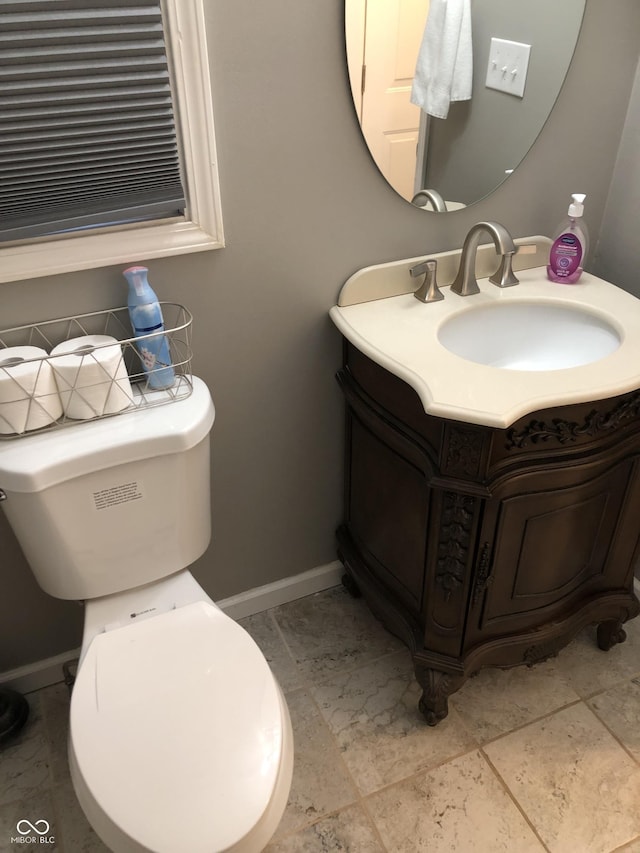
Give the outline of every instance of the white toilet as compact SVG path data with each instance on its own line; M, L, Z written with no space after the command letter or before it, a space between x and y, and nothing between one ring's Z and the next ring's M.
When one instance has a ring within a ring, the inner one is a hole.
M192 396L169 404L0 443L0 487L7 498L1 503L41 587L55 597L86 601L85 623L80 661L71 701L69 759L74 788L86 816L105 844L117 853L197 853L261 851L275 831L286 805L292 776L293 738L286 702L262 654L247 632L219 609L185 568L204 552L210 540L209 437L215 411L206 385L194 376Z

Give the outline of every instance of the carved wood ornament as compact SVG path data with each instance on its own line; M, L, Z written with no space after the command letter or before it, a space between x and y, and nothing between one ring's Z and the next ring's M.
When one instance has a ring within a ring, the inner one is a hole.
M443 471L450 475L456 476L471 477L477 476L480 466L483 443L483 436L474 430L467 430L456 427L449 427L448 432L447 454L444 462Z
M640 391L619 402L610 412L599 412L595 409L586 416L582 424L561 419L554 419L549 423L538 420L532 420L522 431L508 430L506 449L522 448L526 446L528 442L535 444L553 439L557 440L561 444L572 442L583 436L593 436L602 431L615 428L625 420L636 417L640 414Z
M482 547L478 561L475 574L475 580L472 595L472 604L475 606L483 593L491 583L490 570L490 555L491 547L489 543L485 542Z
M449 601L453 592L459 590L463 585L466 569L471 530L477 499L452 492L446 492L443 499L442 522L438 550L436 573L436 582L442 589L445 600Z

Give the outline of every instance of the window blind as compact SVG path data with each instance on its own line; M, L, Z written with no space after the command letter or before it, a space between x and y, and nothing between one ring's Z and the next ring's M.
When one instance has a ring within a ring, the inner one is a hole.
M0 242L119 222L180 215L185 206L160 5L160 0L21 0L0 0Z

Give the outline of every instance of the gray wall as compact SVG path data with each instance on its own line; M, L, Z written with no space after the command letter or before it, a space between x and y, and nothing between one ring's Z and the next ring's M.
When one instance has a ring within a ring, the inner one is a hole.
M640 65L629 104L629 108L606 208L595 259L594 271L603 278L613 281L640 297L640 280L638 242L638 222L640 210Z
M555 100L571 59L582 19L585 0L518 0L476 0L472 4L473 59L474 71L472 100L452 104L446 120L433 119L430 123L427 172L424 185L438 190L444 198L469 203L484 197L505 179L505 170L517 167L537 136ZM523 99L485 86L491 37L531 44L531 51Z
M387 186L369 157L353 111L345 67L342 0L272 0L266 5L213 0L208 4L219 157L227 247L217 251L149 261L151 281L162 299L185 302L195 315L195 371L210 385L218 411L213 433L214 538L208 553L194 566L194 573L212 597L219 599L335 560L334 529L342 514L342 405L333 376L341 358L340 339L326 315L346 277L365 265L461 246L467 228L482 218L503 221L516 236L550 232L565 211L569 194L578 188L589 194L588 223L594 235L599 229L638 57L640 6L636 0L617 0L614 15L608 0L588 0L583 36L558 107L523 166L490 198L473 207L447 216L424 213L402 200ZM59 653L80 644L82 611L76 604L55 601L39 591L4 519L0 524L0 671ZM0 314L4 326L123 304L125 291L120 267L0 286Z

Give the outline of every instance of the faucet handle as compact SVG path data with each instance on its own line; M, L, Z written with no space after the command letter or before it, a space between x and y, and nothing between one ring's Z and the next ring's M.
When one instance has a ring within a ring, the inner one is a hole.
M414 292L414 296L421 301L426 303L444 300L444 296L439 289L436 276L437 266L437 261L434 259L429 259L410 268L409 272L412 277L417 277L425 273L425 279L419 288Z
M512 271L512 260L515 252L506 252L502 255L500 264L497 270L488 280L499 287L503 288L519 284L519 280Z

